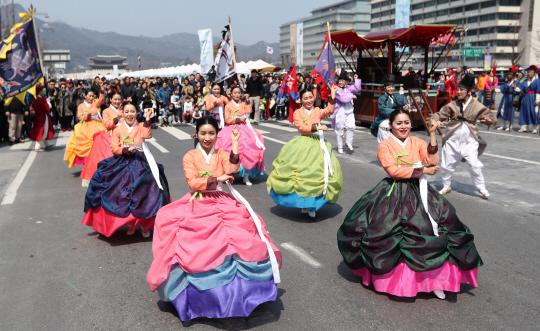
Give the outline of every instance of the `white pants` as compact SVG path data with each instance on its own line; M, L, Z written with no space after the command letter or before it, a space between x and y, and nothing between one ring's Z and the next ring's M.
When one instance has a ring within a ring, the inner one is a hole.
M335 126L335 130L337 137L337 146L339 150L343 150L343 138L345 127L346 129L346 144L350 145L352 146L355 127L356 127L355 120L353 111L348 114L343 113L341 114L336 114ZM340 112L346 109L340 109L339 112Z
M520 128L520 130L529 131L537 131L539 127L538 125L522 125Z
M41 141L36 141L36 149L41 149L45 148L48 144L46 142L48 134L49 124L49 119L47 118L46 117L44 125L44 129L42 139Z
M391 137L391 132L390 127L389 120L387 119L380 123L377 136L377 139L379 144L383 141Z
M481 192L486 190L484 178L481 170L483 165L478 158L478 151L479 143L471 137L473 141L462 142L455 140L448 140L442 150L442 156L441 169L443 188L444 189L451 187L451 178L458 164L464 159L466 160L465 165L471 176L473 183Z
M511 130L511 126L512 122L511 121L501 120L500 119L501 124L501 128L504 129L510 128Z

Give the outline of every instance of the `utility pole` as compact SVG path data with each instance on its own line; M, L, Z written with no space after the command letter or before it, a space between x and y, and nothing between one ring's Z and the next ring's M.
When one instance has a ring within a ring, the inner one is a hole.
M138 57L138 68L140 72L141 62L141 58L139 54Z

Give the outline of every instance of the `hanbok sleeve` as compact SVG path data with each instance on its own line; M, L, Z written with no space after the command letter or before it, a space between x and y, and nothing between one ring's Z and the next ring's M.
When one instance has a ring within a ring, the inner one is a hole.
M114 116L110 116L110 112L108 111L104 111L103 114L103 121L105 126L107 130L110 130L114 128L118 122L121 117L121 115Z
M152 138L151 125L151 121L148 120L143 123L140 124L142 125L141 132L141 138L146 139L150 139Z
M355 81L354 85L350 86L350 91L353 95L354 94L361 90L361 79L355 79Z
M444 121L452 117L452 110L449 104L443 107L437 112L436 113L431 115L431 119L438 121Z
M222 149L218 156L224 170L227 174L235 173L239 172L240 168L239 155L235 154L231 151L230 154L226 152Z
M397 164L397 160L392 153L389 148L389 144L383 142L379 144L378 149L377 156L379 161L385 170L392 179L400 180L412 178L415 169L411 167L399 167Z
M183 159L183 166L185 177L189 187L193 191L202 191L207 190L207 185L209 178L202 178L197 169L195 165L195 159L193 153L187 153ZM211 177L212 178L216 177Z
M477 119L480 120L488 119L492 122L491 126L495 126L497 122L497 120L496 113L494 113L487 107L483 106L481 111Z
M394 97L397 106L399 107L403 107L404 105L408 104L408 101L405 95L400 93L399 92L395 98Z
M419 153L423 164L431 166L436 165L439 161L439 154L438 145L434 146L421 139L418 139L419 143Z
M334 113L335 103L335 99L332 99L330 95L327 107L323 110L321 112L321 119L329 116L333 114Z
M124 154L129 154L128 147L122 147L121 141L120 137L121 133L119 128L115 128L117 129L114 129L113 134L111 138L111 152L116 156L120 156Z
M232 125L236 124L237 121L235 121L240 119L233 118L233 112L235 111L235 107L234 103L229 103L225 108L224 116L225 118L225 123L228 125Z
M209 94L206 98L206 110L210 112L213 111L213 110L215 107L213 103L215 101L214 97L210 97L210 95Z

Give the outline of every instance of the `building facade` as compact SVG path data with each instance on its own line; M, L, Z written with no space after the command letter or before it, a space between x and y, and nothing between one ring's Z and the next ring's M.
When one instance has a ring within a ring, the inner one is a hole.
M129 65L126 63L127 57L123 57L118 55L97 55L97 56L89 58L90 61L89 66L92 71L109 71L113 70L113 65L117 65L119 70L124 69Z
M332 25L332 31L338 31L352 29L358 33L363 35L370 32L371 6L371 0L358 0L352 1L343 1L330 5L312 10L310 16L286 23L280 26L280 47L281 67L288 68L292 62L295 62L301 70L307 70L311 69L316 65L317 59L325 40L326 26L326 21ZM346 67L346 63L334 48L334 58L336 63L336 67Z
M455 24L468 29L466 33L444 61L438 68L453 67L464 65L477 68L485 66L485 56L489 55L492 59L490 65L494 64L501 68L509 68L512 64L517 62L523 66L540 62L540 18L536 18L534 14L540 14L540 0L410 0L410 25L421 24ZM395 0L372 0L371 5L371 32L393 29L395 22ZM418 69L423 66L423 55L419 54L411 56L413 68ZM478 49L482 50L482 57L464 57L468 52L463 50L474 49L479 56Z

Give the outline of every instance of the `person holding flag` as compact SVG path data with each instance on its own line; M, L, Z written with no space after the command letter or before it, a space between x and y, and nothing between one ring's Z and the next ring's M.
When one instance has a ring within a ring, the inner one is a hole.
M348 86L347 83L349 80L346 70L342 70L338 79L338 84L339 88L336 94L336 100L335 113L331 116L332 122L332 127L335 131L337 136L337 145L339 154L343 154L343 140L344 130L347 129L346 138L346 145L350 151L354 151L352 145L354 132L356 125L355 123L353 99L356 99L355 93L361 90L361 81L355 73L354 77L355 81L354 85Z

